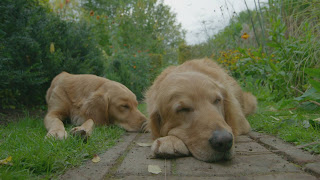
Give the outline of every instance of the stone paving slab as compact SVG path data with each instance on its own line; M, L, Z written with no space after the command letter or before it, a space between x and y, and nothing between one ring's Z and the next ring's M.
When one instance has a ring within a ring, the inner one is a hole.
M134 139L137 135L137 133L129 133L131 134L126 134L120 139L118 144L99 156L101 160L99 163L93 163L90 159L87 163L82 166L68 170L68 171L58 179L79 180L99 179L103 179L110 169L114 164L119 157L123 154L126 149Z
M218 180L284 180L288 179L289 180L317 180L317 178L313 176L308 174L294 173L283 173L281 174L262 175L248 176L239 176L233 177L235 176L220 177L216 176L210 177L188 176L166 176L168 177L160 176L132 176L132 175L124 177L117 177L114 179L121 180L165 180L163 179L172 180L213 180L211 179Z
M245 143L236 143L235 146L235 150L237 154L242 155L259 154L271 153L270 151L261 145L255 142L247 142Z
M282 159L278 156L274 154L267 154L265 155L239 156L236 156L233 160L214 163L208 163L196 160L196 159L188 157L184 158L180 158L176 160L177 174L180 175L209 176L218 176L235 175L233 176L248 175L265 173L284 172L300 172L299 168L292 164Z
M282 140L278 138L268 135L264 135L260 133L254 132L250 132L249 135L251 137L260 143L261 143L266 146L273 150L276 150L276 153L284 155L288 160L301 165L312 162L320 162L320 157L317 155L311 155L311 154L307 152L297 148L289 143L285 142Z
M230 179L257 180L274 179L278 180L287 179L293 180L302 179L316 179L320 177L320 161L317 160L318 156L314 156L276 138L268 135L253 132L246 136L241 136L237 137L235 147L236 154L234 160L212 163L208 163L200 161L192 157L187 157L172 159L155 159L151 158L151 148L139 146L138 143L150 143L151 139L150 134L144 134L128 133L123 137L121 142L104 153L100 155L101 161L98 163L93 163L89 160L85 165L70 170L60 177L60 179L140 179L178 179L186 180L191 179L219 179L223 180ZM148 165L157 165L161 168L162 172L157 175L148 172ZM298 161L287 158L293 151L298 150L295 156L300 159L307 158L303 161ZM310 157L314 157L313 161Z
M137 143L148 143L152 142L150 134L149 133L147 134L142 134L136 141L136 144L130 151L120 167L119 168L117 172L117 174L126 175L150 175L150 172L148 172L148 165L158 165L161 169L164 174L165 170L169 176L171 169L171 162L168 160L164 161L163 159L151 159L151 148L149 147L140 147Z
M305 169L310 172L319 177L320 177L320 162L315 162L317 163L310 163L305 165Z
M250 137L243 135L236 137L235 140L236 143L249 142L253 142L253 138L252 140Z

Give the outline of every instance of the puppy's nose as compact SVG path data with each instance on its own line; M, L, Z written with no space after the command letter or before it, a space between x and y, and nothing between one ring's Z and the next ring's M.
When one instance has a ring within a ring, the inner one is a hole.
M225 130L215 130L209 140L209 142L213 149L219 152L224 152L230 150L233 144L233 138L232 134Z

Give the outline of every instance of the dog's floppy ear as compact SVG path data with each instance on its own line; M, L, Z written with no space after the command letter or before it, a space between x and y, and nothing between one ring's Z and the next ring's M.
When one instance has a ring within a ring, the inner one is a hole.
M243 113L242 110L241 106L237 99L235 98L233 94L232 94L226 90L224 94L224 114L225 120L227 123L232 129L234 135L239 135L248 133L250 129L250 126Z
M105 119L109 124L108 111L108 107L109 101L108 94L106 93L98 92L94 92L86 99L82 107L83 112L85 112L86 116L89 118L94 119L92 120Z
M154 139L156 139L160 137L161 123L161 117L158 111L159 110L155 110L150 113L150 118L148 123L148 127L151 131L152 137Z

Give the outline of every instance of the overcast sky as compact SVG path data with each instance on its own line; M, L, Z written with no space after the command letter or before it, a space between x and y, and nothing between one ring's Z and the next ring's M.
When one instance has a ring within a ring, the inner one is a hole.
M177 13L177 19L182 25L183 29L187 30L186 38L187 44L196 44L205 41L209 35L211 35L220 30L228 24L230 18L235 12L237 13L243 10L247 10L244 1L245 0L164 0L164 3L170 6L173 12ZM250 9L255 9L254 0L246 0L247 4ZM267 2L267 0L260 0L261 3ZM258 0L255 1L258 3Z

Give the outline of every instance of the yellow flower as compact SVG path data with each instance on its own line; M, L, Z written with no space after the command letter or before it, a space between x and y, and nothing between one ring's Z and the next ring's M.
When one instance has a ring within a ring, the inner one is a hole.
M248 39L250 36L246 33L245 33L240 37L243 39Z
M50 52L51 54L55 52L55 49L54 44L55 43L51 42L50 47Z

